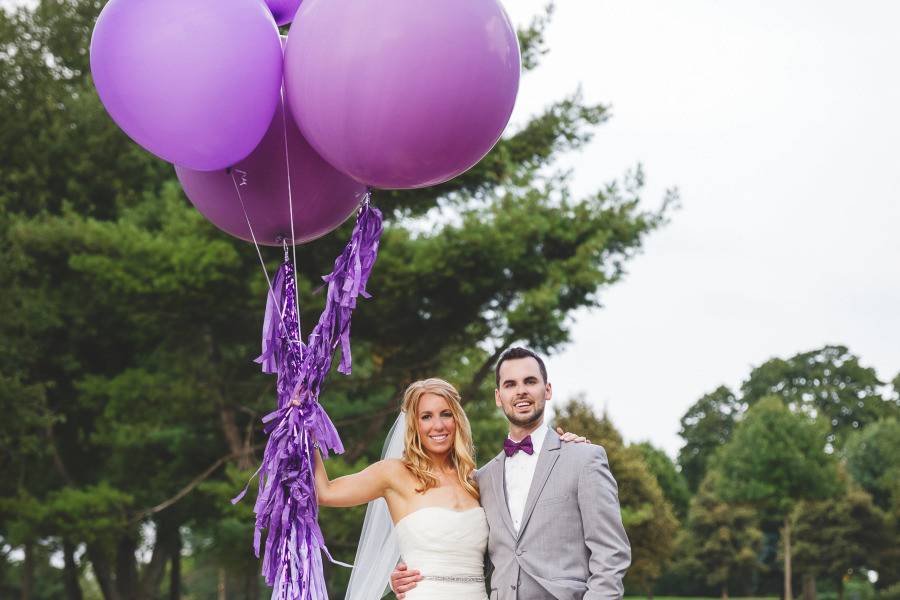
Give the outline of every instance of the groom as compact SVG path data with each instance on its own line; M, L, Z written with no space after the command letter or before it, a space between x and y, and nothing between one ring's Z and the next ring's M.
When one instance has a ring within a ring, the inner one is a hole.
M491 565L490 600L620 600L623 595L622 579L630 563L630 546L622 523L616 483L609 469L606 453L602 447L589 444L561 444L559 436L544 423L544 406L553 393L543 360L529 349L514 347L503 352L496 366L495 401L509 420L509 436L504 442L504 451L475 473L490 528L488 552ZM399 598L416 586L420 574L402 564L391 575L391 586Z

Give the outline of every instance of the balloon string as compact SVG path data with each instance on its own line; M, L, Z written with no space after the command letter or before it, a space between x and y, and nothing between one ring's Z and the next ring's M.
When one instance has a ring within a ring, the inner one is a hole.
M296 243L293 210L291 171L290 167L289 152L287 133L287 119L286 115L288 108L285 101L284 89L282 85L280 92L281 96L284 152L285 157L289 208L289 214L291 229L291 240L295 281L294 291L295 295L295 304L297 315L297 338L302 340L302 330L300 313L299 290L299 272L297 268ZM300 354L302 360L303 352L301 343Z
M278 301L275 295L271 280L268 272L258 243L256 238L240 192L240 187L235 176L235 169L229 168L228 170L231 176L240 205L244 216L264 274L267 283L270 296L273 302L278 308L278 315L287 338L289 342L298 344L302 347L300 339L291 339L290 333L285 324L283 316L284 306L278 306Z

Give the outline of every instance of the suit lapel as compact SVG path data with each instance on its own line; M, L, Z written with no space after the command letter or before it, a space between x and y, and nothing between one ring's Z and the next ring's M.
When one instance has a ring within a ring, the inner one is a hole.
M498 507L503 521L514 537L516 535L509 509L505 487L505 453L501 451L501 453L492 461L490 478L493 493L499 505Z
M559 451L561 444L560 437L550 428L547 433L538 459L526 502L518 534L520 538L529 521L539 496L545 485L555 463L559 457Z

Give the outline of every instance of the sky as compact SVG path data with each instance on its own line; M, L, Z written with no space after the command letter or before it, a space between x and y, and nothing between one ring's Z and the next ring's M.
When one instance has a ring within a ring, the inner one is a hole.
M829 0L678 0L557 0L542 66L524 77L510 131L546 106L581 87L586 101L610 105L612 116L583 151L564 157L557 166L572 170L575 195L589 195L640 162L647 174L644 208L657 209L667 188L679 188L682 206L666 227L648 237L642 254L630 263L627 278L601 293L603 308L576 313L572 344L547 360L557 405L580 392L599 410L606 410L629 442L648 440L674 456L680 446L679 419L697 398L723 384L737 388L753 367L774 356L785 357L828 344L845 344L886 381L900 372L900 158L900 78L898 74L900 3L892 0L849 2ZM515 24L524 25L542 10L546 0L506 0L505 6Z
M694 401L723 383L737 389L753 367L772 357L787 357L828 344L845 344L886 381L900 373L900 111L900 78L898 74L900 3L889 0L853 3L817 0L739 2L715 0L558 0L546 41L550 51L537 71L524 76L511 127L581 86L586 100L611 105L612 116L585 150L560 160L560 168L572 168L575 195L588 195L641 162L648 178L643 202L648 211L658 207L667 188L678 187L682 206L665 228L650 235L624 280L600 294L604 307L576 314L572 343L547 361L557 404L580 392L599 410L605 409L629 442L648 440L674 456L680 446L679 419ZM504 4L514 23L524 25L546 4L543 0L509 0Z

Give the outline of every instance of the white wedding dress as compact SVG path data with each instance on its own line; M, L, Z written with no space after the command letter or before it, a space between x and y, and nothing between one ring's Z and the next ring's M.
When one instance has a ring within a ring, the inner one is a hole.
M407 600L486 600L484 576L484 559L488 538L488 526L484 509L480 507L463 511L437 507L426 507L413 512L396 522L394 532L397 537L402 561L411 569L418 570L424 579L405 595Z
M391 573L400 559L411 569L418 570L425 579L416 583L417 587L406 593L406 600L486 600L484 576L484 562L489 530L484 509L480 507L462 511L439 507L428 507L416 510L394 524L384 498L376 498L368 506L348 587L344 600L380 600L391 590L388 586ZM401 412L397 417L385 443L381 458L400 458L403 454L405 431L405 415Z

